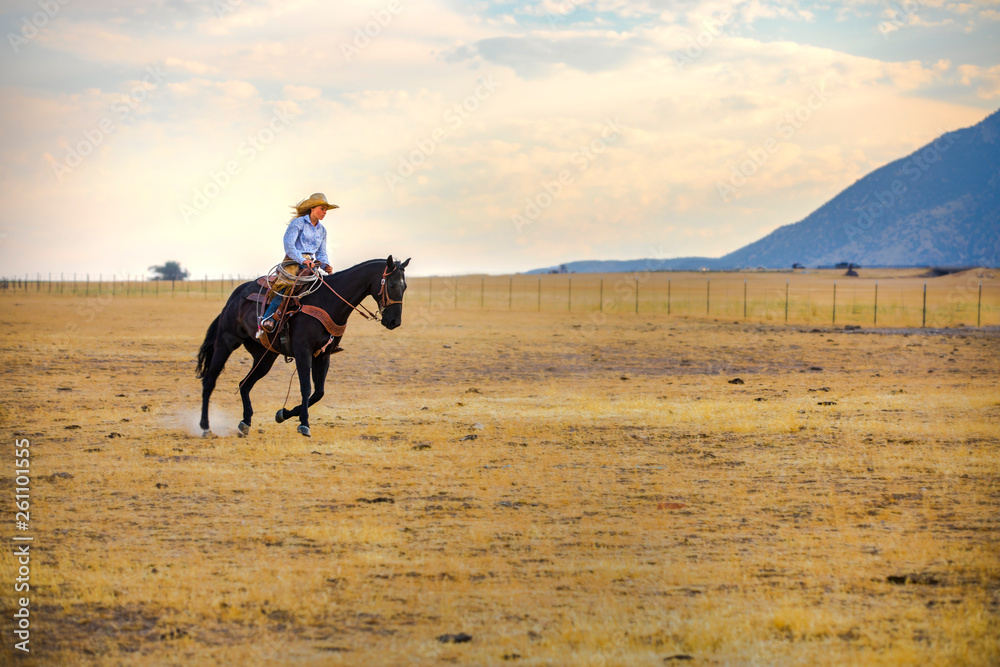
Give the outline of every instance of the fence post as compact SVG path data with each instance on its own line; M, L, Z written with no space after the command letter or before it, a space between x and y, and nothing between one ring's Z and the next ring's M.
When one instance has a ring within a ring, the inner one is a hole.
M981 311L982 289L982 283L980 280L978 291L979 297L978 295L977 318L977 328L981 327Z
M86 277L85 296L89 296L89 273L87 273Z
M874 309L873 326L877 326L877 306L878 286L877 279L875 282Z
M928 284L924 283L923 288L923 296L922 319L922 328L926 327L926 313L927 291L927 285Z
M836 319L836 281L834 281L833 286L833 308L832 323L835 327Z

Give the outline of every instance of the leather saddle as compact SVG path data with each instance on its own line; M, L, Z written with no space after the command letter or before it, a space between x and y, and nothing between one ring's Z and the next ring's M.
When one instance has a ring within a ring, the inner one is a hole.
M325 310L315 306L303 304L295 296L284 299L275 314L276 325L273 333L259 328L258 339L267 349L284 356L289 360L292 356L288 324L295 315L302 313L316 319L323 325L330 337L325 344L313 351L313 356L318 356L327 350L330 345L335 344L330 353L336 353L344 350L333 341L343 336L346 330L346 322L342 325L336 324ZM265 293L253 292L245 296L246 301L260 303L262 308L266 308L269 301L268 296L274 298L272 289L274 280L262 277L257 280L257 284L268 289Z

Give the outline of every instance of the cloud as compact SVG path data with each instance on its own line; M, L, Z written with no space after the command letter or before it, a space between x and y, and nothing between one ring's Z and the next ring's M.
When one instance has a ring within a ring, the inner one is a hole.
M976 86L976 94L980 97L987 100L1000 97L1000 65L984 68L972 65L962 65L957 68L959 81L965 86Z
M319 99L322 95L322 89L309 86L302 86L286 85L283 89L286 99L301 101L309 101Z
M218 73L218 69L196 61L185 60L174 57L167 57L164 62L165 66L169 68L184 71L192 74L201 75Z
M873 31L876 15L823 24L821 6L792 2L587 0L558 29L549 29L543 13L561 10L558 2L471 5L443 0L410 4L374 33L349 62L342 51L385 5L377 1L332 6L242 0L220 17L210 2L128 6L97 0L61 15L2 74L0 186L4 265L14 267L37 246L52 248L53 259L70 270L118 264L123 255L134 260L136 271L175 256L196 273L257 272L275 263L288 204L322 190L343 206L329 217L338 265L391 252L420 256L420 272L526 269L594 253L609 257L639 257L666 238L677 254L719 255L758 237L761 229L792 222L870 170L949 130L975 123L1000 93L1000 74L995 63L970 63L961 51L943 49L940 63L918 61L896 42L877 39L881 57L862 57L811 38L820 30ZM715 186L825 85L831 99L809 113L729 205L720 201ZM510 218L549 189L564 170L573 178L520 234ZM673 57L730 8L735 14L683 69ZM113 109L142 84L147 67L159 64L166 78L120 117ZM35 214L36 201L52 201L68 213L39 231L19 223ZM90 137L96 142L81 165L58 181L51 162L63 162ZM192 222L185 222L178 209L206 191L213 195ZM623 127L617 141L599 145L609 118ZM407 162L413 173L392 189L385 178ZM483 78L496 82L496 92L476 99ZM871 2L848 5L859 15L883 5ZM947 9L924 3L928 22ZM111 133L94 134L106 117L115 123ZM786 32L762 35L763 26L780 26ZM927 25L927 34L955 28Z
M636 55L643 46L643 41L633 36L610 34L562 36L531 35L520 37L495 37L482 40L474 44L460 47L452 51L445 59L449 62L459 62L479 57L485 61L510 68L525 78L535 78L549 74L554 66L563 65L586 72L599 72L619 69Z

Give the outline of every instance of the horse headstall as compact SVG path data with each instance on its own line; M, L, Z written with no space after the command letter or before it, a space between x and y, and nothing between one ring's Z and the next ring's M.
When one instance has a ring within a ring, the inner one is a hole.
M397 263L395 267L390 272L387 266L383 271L380 286L378 304L379 316L381 319L382 313L388 306L396 304L402 304L403 300L395 300L390 297L388 293L387 278L397 271L400 265Z

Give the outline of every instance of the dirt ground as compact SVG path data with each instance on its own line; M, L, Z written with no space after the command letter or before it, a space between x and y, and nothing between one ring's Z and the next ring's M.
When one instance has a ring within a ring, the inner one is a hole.
M333 364L327 396L312 411L312 439L272 419L284 400L293 366L280 363L254 392L256 411L250 438L237 438L238 381L249 368L248 354L234 355L214 394L211 439L199 437L200 382L194 378L194 354L222 301L120 298L100 300L28 294L0 299L6 334L0 341L0 429L6 454L0 483L5 543L30 534L30 655L14 651L17 564L6 546L0 564L4 622L0 663L49 665L335 664L604 665L723 664L999 664L1000 644L1000 332L994 328L879 331L773 326L651 315L615 315L599 323L582 313L442 312L409 308L396 332L354 318ZM14 439L30 439L30 530L14 529Z

